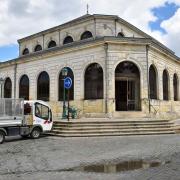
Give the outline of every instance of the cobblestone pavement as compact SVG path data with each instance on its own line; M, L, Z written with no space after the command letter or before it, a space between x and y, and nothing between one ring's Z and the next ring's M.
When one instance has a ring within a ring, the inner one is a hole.
M157 180L155 179L164 180L180 180L180 135L164 135L162 136L145 136L111 137L89 138L70 138L48 137L43 137L37 140L16 138L7 140L4 144L0 145L0 180L22 180L20 179L27 180L59 180L63 179L72 180L97 180L101 179L106 180L123 179L134 180ZM85 165L106 162L116 161L139 160L137 159L154 160L163 160L170 161L170 163L157 167L146 169L142 169L117 173L108 174L102 173L90 173L66 171L66 169L75 167L81 165Z

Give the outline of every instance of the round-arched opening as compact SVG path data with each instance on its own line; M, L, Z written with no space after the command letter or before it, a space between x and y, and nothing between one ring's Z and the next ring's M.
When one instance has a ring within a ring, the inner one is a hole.
M149 69L149 87L150 99L157 99L157 72L156 74L157 70L156 70L154 65L151 65Z
M29 79L27 75L23 75L20 80L19 87L19 98L24 98L24 100L29 100Z
M10 77L6 78L4 85L4 98L11 98L12 96L12 82L10 78L8 78Z
M44 72L41 72L38 78L37 85L37 98L38 100L49 101L49 89L50 85L49 87L50 81L49 76L47 72L43 71Z
M118 37L124 37L124 33L123 32L119 32L117 36Z
M165 71L164 69L163 74L163 100L167 100L165 101L169 100L169 75L166 69Z
M37 44L34 50L34 52L37 52L42 50L42 46L38 44L38 46Z
M48 45L48 48L52 48L57 46L56 42L52 40L51 40Z
M89 31L85 31L81 36L81 40L88 39L88 38L92 38L93 36L91 32Z
M64 99L64 97L67 102L68 98L68 92L69 94L69 100L74 100L74 75L72 69L68 67L66 67L67 71L67 76L63 76L62 69L59 75L59 81L58 85L59 85L58 91L59 97L58 96L59 101L63 101ZM67 89L64 89L64 78L67 78L65 77L70 77L72 80L72 85L70 89L69 88L69 93ZM64 96L65 94L65 97Z
M138 111L141 109L140 96L140 73L138 67L133 63L129 61L126 61L122 62L116 67L115 72L115 91L116 107L116 111Z
M29 49L27 48L26 47L23 51L22 55L25 55L29 54Z
M174 101L178 101L179 99L179 92L178 94L179 90L179 80L177 74L175 73L173 77L173 83L174 97Z
M70 36L68 36L64 39L63 44L68 44L73 42L73 38Z
M101 66L97 63L92 63L86 68L84 80L84 95L86 100L91 99L103 99L103 70Z

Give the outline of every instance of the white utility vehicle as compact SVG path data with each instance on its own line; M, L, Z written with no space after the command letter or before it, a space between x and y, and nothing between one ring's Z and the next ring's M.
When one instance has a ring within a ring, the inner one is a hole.
M26 137L30 136L30 137L35 139L39 137L42 132L50 131L52 128L53 123L52 118L52 114L51 109L47 103L42 101L37 100L29 101L25 101L22 99L8 99L4 98L6 99L0 99L0 144L4 142L5 138L5 136L12 136L21 135L22 137Z

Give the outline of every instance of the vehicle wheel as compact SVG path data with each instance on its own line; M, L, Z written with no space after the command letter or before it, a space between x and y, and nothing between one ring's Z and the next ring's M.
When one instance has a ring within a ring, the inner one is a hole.
M36 139L40 137L41 133L41 132L40 128L36 127L31 131L30 136L32 137L30 138Z
M5 138L5 133L1 131L0 132L0 144L2 144L4 142Z

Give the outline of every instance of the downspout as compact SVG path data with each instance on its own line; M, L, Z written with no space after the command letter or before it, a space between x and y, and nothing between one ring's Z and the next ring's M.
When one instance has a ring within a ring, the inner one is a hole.
M108 54L108 43L106 43L104 44L105 56L105 66L104 73L105 81L104 79L105 85L105 112L107 115L108 111L108 79L107 68Z
M94 37L96 40L96 19L94 17Z
M16 99L16 81L17 77L16 79L17 73L17 64L15 64L14 67L14 99Z
M146 45L146 54L147 68L147 80L148 94L148 99L149 111L149 115L151 112L151 108L150 95L150 89L149 76L149 57L148 59L149 51L149 45Z
M116 38L117 30L117 19L115 19L115 36Z
M44 44L45 46L44 41L44 33L43 36L43 51L45 49Z

